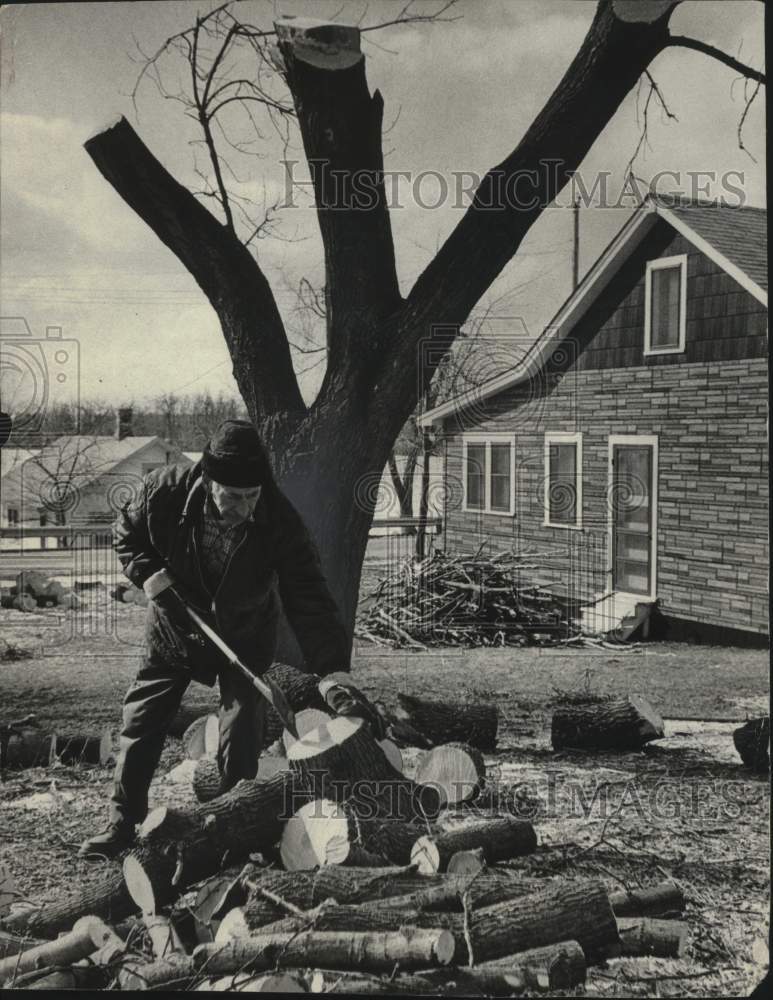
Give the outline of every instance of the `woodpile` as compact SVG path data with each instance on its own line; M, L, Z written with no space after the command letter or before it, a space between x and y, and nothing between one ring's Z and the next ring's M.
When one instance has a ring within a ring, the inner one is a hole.
M685 902L675 883L609 893L600 880L526 877L507 862L537 850L538 834L530 821L496 813L449 823L444 810L482 797L486 761L472 742L441 744L426 750L413 779L403 773L401 757L392 743L378 743L364 719L334 716L313 705L299 709L299 739L284 737L278 742L287 755L263 757L258 777L223 792L216 763L216 720L190 721L182 731L203 801L188 807L164 805L151 809L138 832L138 841L102 879L42 906L11 909L0 921L0 985L24 988L221 991L503 996L571 989L583 983L588 965L621 955L681 956L687 931L679 919ZM496 732L496 713L466 704L466 717L477 720L472 734L487 743ZM295 702L311 701L307 682L286 671L288 683L297 682ZM431 703L423 702L411 718L431 730L422 715Z
M564 642L567 638L581 635L577 625L567 619L565 611L554 597L534 581L539 565L536 552L518 555L510 550L483 556L481 547L477 553L450 555L437 548L424 560L406 559L397 570L383 579L363 603L363 610L357 621L355 635L380 645L426 649L433 646L517 646L531 643L543 645Z
M18 610L31 611L37 608L61 607L65 609L81 608L82 601L74 591L67 588L61 583L41 570L31 569L20 572L9 592L10 606Z
M553 749L558 750L605 750L625 752L638 750L649 741L662 738L664 734L663 720L645 699L637 694L621 698L604 698L584 701L578 700L560 704L553 712L551 734Z

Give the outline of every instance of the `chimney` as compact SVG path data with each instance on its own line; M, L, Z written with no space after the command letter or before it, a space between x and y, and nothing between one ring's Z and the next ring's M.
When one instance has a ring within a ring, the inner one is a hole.
M117 409L115 435L118 440L122 440L127 437L133 436L132 421L133 412L131 407L125 407Z

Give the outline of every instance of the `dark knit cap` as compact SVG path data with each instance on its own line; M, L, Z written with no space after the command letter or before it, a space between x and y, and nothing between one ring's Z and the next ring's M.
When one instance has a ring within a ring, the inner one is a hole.
M267 484L271 477L270 460L264 444L252 423L245 420L226 420L218 428L204 449L202 460L203 471L214 481L224 486L247 487Z

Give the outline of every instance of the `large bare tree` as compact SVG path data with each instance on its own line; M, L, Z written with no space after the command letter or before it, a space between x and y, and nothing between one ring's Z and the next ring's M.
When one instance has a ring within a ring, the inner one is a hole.
M369 90L359 28L284 17L265 29L241 23L226 3L168 42L183 53L192 69L186 108L200 124L213 169L211 185L199 199L170 175L124 118L88 141L85 148L107 181L190 271L216 312L233 362L233 373L252 419L266 437L282 487L301 512L317 542L325 571L351 633L376 489L391 448L472 310L515 254L535 221L570 179L628 93L645 77L654 58L670 46L689 47L717 60L759 86L765 77L713 46L669 32L669 20L680 0L600 0L584 41L555 90L511 153L484 176L468 209L404 298L398 286L394 246L383 176L382 126L385 100ZM216 146L216 124L226 105L239 103L281 122L295 115L310 171L324 251L325 285L326 369L319 393L310 405L305 404L294 369L287 333L271 287L252 250L270 213L245 236L241 231ZM252 78L219 76L238 41L249 43L262 58L274 44L277 67L291 99L276 97L262 70ZM206 70L197 62L213 24L220 25ZM519 177L520 206L502 196L509 178ZM296 661L300 654L285 632L279 654Z

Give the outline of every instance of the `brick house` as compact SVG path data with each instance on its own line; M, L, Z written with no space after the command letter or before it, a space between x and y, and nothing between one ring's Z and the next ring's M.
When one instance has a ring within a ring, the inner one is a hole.
M585 608L583 616L593 631L604 632L623 623L641 623L654 605L668 619L768 633L768 404L766 211L660 196L648 198L626 223L518 363L421 415L420 423L438 430L445 458L444 544L448 551L475 551L481 544L535 553L537 580Z

